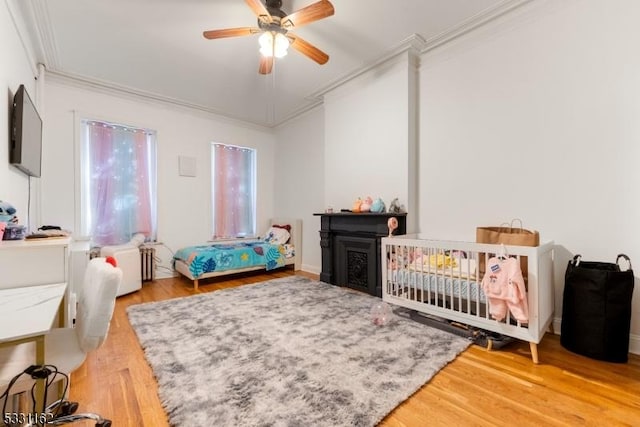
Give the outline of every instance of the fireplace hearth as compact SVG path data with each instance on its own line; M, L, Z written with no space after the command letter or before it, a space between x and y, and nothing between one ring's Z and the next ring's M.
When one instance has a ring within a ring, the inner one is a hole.
M398 226L393 235L406 234L406 213L397 214L387 213L349 213L325 213L313 214L321 217L320 243L322 252L322 269L319 280L332 284L351 288L377 296L381 296L381 238L388 235L387 221L391 217L396 217L398 221Z

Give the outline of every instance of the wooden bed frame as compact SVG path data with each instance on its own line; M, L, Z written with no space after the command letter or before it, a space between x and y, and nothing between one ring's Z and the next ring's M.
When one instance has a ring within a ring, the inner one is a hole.
M295 272L300 270L302 261L302 221L299 219L275 218L270 221L270 224L276 224L281 225L288 224L291 226L289 243L294 245L295 251L295 255L290 258L286 258L285 267L293 264ZM221 276L251 271L264 270L266 266L258 266L205 273L197 277L193 277L187 264L181 260L175 260L175 270L194 282L194 290L198 290L199 280L204 279Z

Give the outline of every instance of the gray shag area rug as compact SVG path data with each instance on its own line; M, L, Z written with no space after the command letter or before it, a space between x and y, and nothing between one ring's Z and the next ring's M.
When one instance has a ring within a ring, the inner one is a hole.
M370 310L379 298L298 276L294 276L194 296L130 306L128 315L159 384L159 396L173 426L374 426L398 405L409 397L470 344L467 340L396 315L388 324L379 327L373 324Z

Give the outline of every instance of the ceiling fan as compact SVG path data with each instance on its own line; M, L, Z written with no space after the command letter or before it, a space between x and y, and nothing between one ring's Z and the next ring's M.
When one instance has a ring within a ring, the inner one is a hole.
M208 39L213 39L261 34L259 38L260 47L260 57L259 74L271 74L275 57L279 58L286 55L288 46L290 46L321 65L328 61L329 56L305 40L294 34L290 30L330 16L334 14L334 6L327 0L321 0L290 14L281 11L282 0L266 0L264 5L261 0L244 0L257 16L258 27L244 27L204 31L203 36Z

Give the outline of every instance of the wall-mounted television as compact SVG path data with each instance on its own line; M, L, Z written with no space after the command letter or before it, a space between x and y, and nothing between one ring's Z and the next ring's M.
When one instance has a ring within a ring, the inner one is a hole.
M21 84L14 97L13 108L9 159L11 164L30 176L41 177L42 130L42 120L24 85Z

